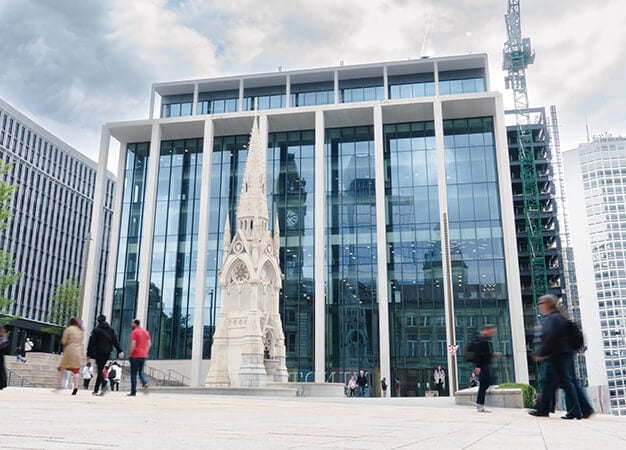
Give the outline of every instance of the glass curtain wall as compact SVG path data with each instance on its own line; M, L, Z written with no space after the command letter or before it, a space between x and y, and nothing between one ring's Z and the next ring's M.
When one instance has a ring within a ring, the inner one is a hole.
M272 205L273 213L278 219L281 237L280 262L284 277L279 306L285 337L287 357L287 367L290 381L314 381L314 375L314 238L314 130L269 134L268 143L269 151L267 168L269 200L267 204ZM274 226L274 218L269 226Z
M344 383L361 369L365 371L373 386L378 376L375 369L379 367L379 340L377 290L376 212L373 126L326 129L325 156L325 192L327 208L326 219L327 279L326 312L326 381Z
M426 390L432 389L434 369L440 364L446 368L447 356L443 282L436 150L433 121L424 122L384 125L385 191L388 256L388 275L391 377L401 381L401 396L424 396Z
M496 160L496 148L494 142L493 117L450 120L444 121L444 135L452 276L453 297L456 321L456 342L462 351L465 345L484 324L491 323L497 325L498 331L493 340L494 351L501 351L508 356L494 361L495 375L499 383L513 380L513 364L506 273ZM472 368L461 356L458 360L458 379L460 388L467 387Z
M197 139L162 141L160 155L150 283L147 326L152 338L151 358L159 359L186 359L191 357L197 257L198 226L202 169L202 139Z
M128 347L131 322L135 316L136 308L141 241L143 226L143 216L145 204L145 190L148 174L149 150L149 143L133 143L127 145L121 218L119 244L117 257L115 285L114 291L111 323L117 334L124 349Z
M203 350L203 358L210 358L213 334L215 330L216 321L221 309L221 291L219 287L218 271L221 269L223 261L223 243L226 220L230 220L231 234L236 232L236 211L241 183L243 176L248 153L247 147L249 139L249 135L214 137L213 152L211 158L211 167L209 215L209 228L208 232L206 285L204 317Z

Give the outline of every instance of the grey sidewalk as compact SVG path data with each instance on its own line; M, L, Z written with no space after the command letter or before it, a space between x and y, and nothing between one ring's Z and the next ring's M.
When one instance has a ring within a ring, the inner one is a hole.
M470 407L455 406L449 398L334 399L213 396L198 394L181 395L157 392L130 398L120 391L96 398L87 391L80 391L76 397L71 397L68 390L55 393L49 390L32 388L8 388L0 392L0 409L2 413L0 432L0 449L102 449L121 448L158 449L162 448L187 449L399 449L427 448L446 449L468 448L539 449L626 448L626 418L597 415L583 421L564 421L557 415L547 419L530 417L524 410L496 409L490 414L478 414Z

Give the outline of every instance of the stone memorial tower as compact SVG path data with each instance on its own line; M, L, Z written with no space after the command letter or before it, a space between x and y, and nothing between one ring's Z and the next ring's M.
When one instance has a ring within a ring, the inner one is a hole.
M259 129L258 118L255 117L249 141L248 156L241 188L236 222L237 230L231 237L230 220L226 219L222 268L219 275L219 282L222 295L221 311L217 321L212 348L210 368L205 383L206 387L250 387L263 386L270 382L287 382L284 335L279 310L279 292L282 286L282 274L279 263L279 232L278 221L274 224L273 236L268 226L268 213L266 183L266 153Z

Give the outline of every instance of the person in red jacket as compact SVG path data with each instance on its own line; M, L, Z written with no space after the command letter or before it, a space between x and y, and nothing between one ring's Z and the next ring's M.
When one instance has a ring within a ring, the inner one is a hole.
M131 372L131 391L128 396L136 396L137 380L137 375L139 375L144 391L144 393L147 393L148 384L145 378L143 370L146 359L147 359L149 350L151 346L151 339L148 331L140 327L140 322L138 319L134 319L132 323L132 331L130 337L130 349L129 356Z

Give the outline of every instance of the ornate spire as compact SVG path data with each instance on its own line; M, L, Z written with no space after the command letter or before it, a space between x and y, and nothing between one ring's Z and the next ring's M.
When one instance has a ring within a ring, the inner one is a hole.
M255 116L254 123L251 131L248 149L248 155L241 188L237 216L239 227L241 227L242 221L246 221L252 229L253 221L264 220L267 227L268 217L266 181L266 153L262 147L262 141L259 129L258 121L258 117Z

